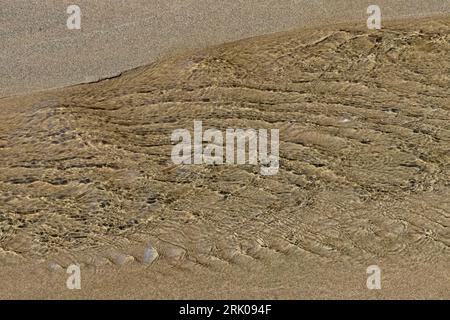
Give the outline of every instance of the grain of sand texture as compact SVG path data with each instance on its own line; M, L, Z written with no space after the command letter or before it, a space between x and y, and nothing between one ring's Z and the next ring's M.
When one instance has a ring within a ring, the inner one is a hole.
M450 153L450 17L439 17L388 22L381 31L370 31L360 24L341 24L268 35L170 56L112 79L19 97L0 99L0 264L1 298L379 298L450 298ZM280 130L280 171L274 176L260 176L258 167L250 165L174 165L171 161L171 133L178 128L192 129L194 120L202 120L204 128L275 128ZM66 290L64 268L75 262L82 266L82 290ZM382 290L366 289L366 267L374 263L382 268Z
M353 21L365 22L367 18L366 9L373 2L368 0L257 0L117 0L1 0L0 8L0 97L14 95L97 80L102 78L114 76L125 70L148 64L165 55L184 50L214 45L246 38L303 27L319 26L326 24ZM381 7L383 20L404 17L416 17L450 13L450 0L377 0L376 4ZM81 30L70 30L66 27L67 7L72 4L78 4L81 10Z

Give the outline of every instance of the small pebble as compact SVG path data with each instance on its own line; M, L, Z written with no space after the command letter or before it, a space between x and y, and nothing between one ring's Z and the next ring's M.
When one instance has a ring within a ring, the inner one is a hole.
M58 272L63 270L63 267L60 265L56 263L52 262L51 262L48 267L50 271L54 272Z
M150 264L155 260L156 260L159 255L157 251L152 247L149 247L145 249L142 262L145 264Z

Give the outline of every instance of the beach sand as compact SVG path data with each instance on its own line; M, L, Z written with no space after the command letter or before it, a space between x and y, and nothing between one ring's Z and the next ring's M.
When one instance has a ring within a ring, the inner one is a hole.
M0 215L0 298L287 298L292 299L325 298L377 299L450 298L449 244L450 110L450 17L441 16L424 19L409 19L386 22L382 30L367 30L365 23L341 24L287 31L172 55L108 80L15 97L0 99ZM202 120L204 128L263 128L280 130L280 169L277 175L263 177L255 165L174 165L171 161L171 133L178 128L192 129L194 120ZM67 290L65 269L76 262L82 269L82 290ZM377 264L382 271L382 290L366 289L366 267Z
M7 0L2 2L0 13L0 97L20 94L92 81L117 75L126 70L148 64L165 55L242 39L302 27L310 27L358 20L363 27L368 17L366 10L370 4L380 5L383 20L404 17L418 17L446 13L450 13L450 0L380 0L375 3L365 0L276 0L235 0L229 1L199 0L95 0L63 0L23 1ZM75 3L81 8L81 30L69 30L66 26L66 21L69 16L66 12L67 7Z

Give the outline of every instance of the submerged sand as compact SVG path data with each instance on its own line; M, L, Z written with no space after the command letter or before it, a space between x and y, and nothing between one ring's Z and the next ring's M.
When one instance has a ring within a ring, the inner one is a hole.
M104 298L449 298L450 128L450 17L390 22L380 31L369 31L365 26L345 24L269 35L172 56L109 80L27 96L0 100L1 125L0 130L0 255L2 287L0 297ZM280 129L280 170L276 176L261 176L256 166L174 165L170 160L172 131L179 128L192 129L194 120L203 120L203 127ZM65 268L74 262L83 266L83 289L75 292L65 289ZM369 291L366 287L366 266L377 264L383 271L383 290ZM150 249L155 259L144 256Z

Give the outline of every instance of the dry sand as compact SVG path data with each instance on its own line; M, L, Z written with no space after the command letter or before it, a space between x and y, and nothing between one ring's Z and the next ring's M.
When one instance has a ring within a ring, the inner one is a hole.
M246 0L217 1L213 0L76 0L39 0L31 1L3 0L0 9L0 97L91 81L115 75L125 70L151 63L159 57L186 49L209 46L250 37L307 26L308 27L348 21L360 21L363 26L367 18L366 8L374 2L366 0ZM450 13L450 0L379 0L375 3L382 8L382 19ZM70 30L66 27L67 5L75 3L80 6L82 15L81 30Z
M15 98L0 99L0 159L0 230L1 298L401 298L450 298L449 244L450 110L450 17L387 22L382 31L368 31L366 26L345 24L268 35L168 57L110 80ZM255 166L176 166L170 162L170 133L177 128L192 128L193 120L202 120L206 128L280 128L280 173L263 178ZM82 290L72 291L65 288L66 273L62 270L73 262L82 265ZM366 266L377 264L383 271L383 290L370 291L366 287ZM149 265L142 259L149 247L158 252L158 258Z

